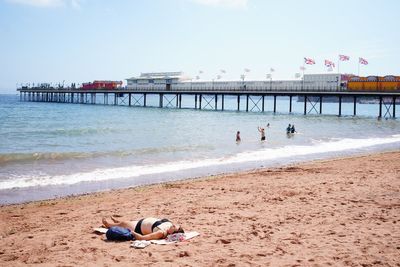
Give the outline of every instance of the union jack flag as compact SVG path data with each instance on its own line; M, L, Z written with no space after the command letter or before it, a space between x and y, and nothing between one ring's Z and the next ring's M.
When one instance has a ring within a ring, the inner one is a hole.
M365 65L369 64L367 63L369 62L365 59L360 57L359 59L359 63Z
M342 61L349 61L350 57L345 55L339 55L339 60Z
M270 68L270 72L274 72L276 70L274 68Z
M305 63L306 64L312 65L316 63L315 62L313 59L304 57Z
M325 66L327 67L334 68L335 66L335 65L332 61L328 60L325 60Z

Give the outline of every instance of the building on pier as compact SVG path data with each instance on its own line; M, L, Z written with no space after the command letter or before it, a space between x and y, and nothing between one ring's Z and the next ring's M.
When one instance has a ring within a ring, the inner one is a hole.
M194 90L198 91L205 90L216 90L220 91L239 90L281 90L300 91L304 90L313 91L318 91L322 90L327 91L336 91L340 90L344 87L342 83L342 74L305 74L303 80L274 80L230 81L213 80L211 81L194 81L190 77L185 76L183 72L161 72L157 73L143 73L138 77L127 78L127 89L140 90Z

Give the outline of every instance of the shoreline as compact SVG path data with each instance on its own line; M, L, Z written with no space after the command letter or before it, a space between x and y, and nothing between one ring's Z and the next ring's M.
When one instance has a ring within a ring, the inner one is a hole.
M133 262L139 265L227 265L232 264L269 266L296 265L364 264L395 265L399 263L397 258L400 247L400 230L398 226L400 222L400 150L315 160L269 168L260 168L248 171L215 175L141 186L38 201L0 206L0 242L4 245L0 249L0 263L18 265L39 263L43 265L112 265ZM163 246L153 245L143 250L129 249L129 242L116 243L104 242L101 236L94 235L90 229L101 225L101 217L115 215L128 220L151 216L166 217L181 224L187 230L201 232L200 236L182 244Z
M57 196L48 198L23 201L12 203L0 203L0 208L5 206L20 205L26 204L46 201L67 199L77 197L94 194L108 193L116 191L125 190L131 190L137 188L148 187L166 184L170 183L201 180L210 178L215 177L227 175L240 175L245 174L250 172L261 171L265 169L272 169L292 166L295 165L310 163L314 163L352 158L357 157L369 156L371 155L389 153L399 151L395 148L390 150L386 149L382 151L364 152L352 152L346 155L341 155L337 156L327 155L322 156L322 158L312 159L298 159L293 162L283 163L278 163L271 166L262 166L235 171L226 171L216 172L215 174L203 175L196 175L192 177L182 176L188 178L182 178L172 179L168 181L158 181L124 187L116 187L108 189L102 189L95 191L91 191L79 193L74 193ZM34 187L32 190L36 190Z

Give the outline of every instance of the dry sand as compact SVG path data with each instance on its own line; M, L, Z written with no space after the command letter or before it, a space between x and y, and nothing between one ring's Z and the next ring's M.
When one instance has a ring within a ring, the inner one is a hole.
M0 266L34 265L47 266L109 266L113 265L198 266L318 266L323 265L348 266L400 266L400 151L380 154L308 163L293 166L217 176L194 180L142 187L18 205L0 207ZM104 241L102 236L93 234L91 228L100 226L101 218L110 215L119 216L123 219L135 219L148 216L166 217L181 224L185 229L198 231L202 235L189 241L167 246L152 245L142 250L130 248L128 242L117 243Z

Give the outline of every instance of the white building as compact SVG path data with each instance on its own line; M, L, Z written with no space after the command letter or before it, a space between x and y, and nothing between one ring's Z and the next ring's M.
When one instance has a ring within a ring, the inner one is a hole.
M336 91L341 89L341 74L305 74L303 80L280 80L242 81L194 81L189 77L184 75L183 72L158 72L156 73L143 73L138 77L134 77L127 79L127 89L144 90L158 90L199 91L241 91L245 90L252 91L263 91L267 90L280 91Z

